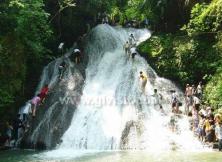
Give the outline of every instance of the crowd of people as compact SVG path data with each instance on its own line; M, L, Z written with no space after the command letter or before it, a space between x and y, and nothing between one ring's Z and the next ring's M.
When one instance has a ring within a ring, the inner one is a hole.
M96 21L99 25L100 23L105 24L109 24L109 18L107 13L105 12L102 13L100 12L97 13Z
M73 47L75 47L73 51L71 53L70 57L71 61L75 63L76 65L80 64L83 60L84 54L83 56L84 51L83 44L83 38L85 34L84 35L79 37L75 43L74 41ZM63 80L62 79L64 75L64 71L65 72L68 66L67 65L68 60L68 56L62 56L62 60L58 67L58 76L59 80Z
M200 81L197 87L195 87L195 85L190 86L188 83L186 86L185 92L186 104L186 112L187 112L190 119L191 129L194 133L194 135L198 137L200 141L204 143L205 144L212 145L212 147L215 142L218 142L218 147L221 152L222 150L222 119L220 114L216 114L215 115L214 110L211 106L207 105L206 105L201 102L203 97L203 89L202 84Z
M222 151L222 118L221 114L215 114L214 109L210 106L203 103L202 104L203 94L203 89L201 81L197 86L187 84L186 86L184 96L185 94L185 115L187 115L189 119L190 126L190 130L193 131L194 135L195 136L205 145L215 147L215 143L218 143L218 147L219 151ZM175 113L171 116L170 123L172 131L175 132L176 130L176 125L178 114L183 114L182 113L179 109L179 105L180 107L179 101L176 96L175 91L173 91L172 94L172 112Z
M24 106L21 107L15 119L11 122L6 122L5 127L5 134L1 135L0 136L0 140L4 147L15 147L17 143L21 138L25 132L27 132L30 126L29 123L32 119L34 119L36 115L36 111L39 106L43 104L49 92L49 88L47 84L45 86L41 88L40 92L30 100L26 102Z
M133 34L130 34L129 38L128 39L124 45L123 48L125 52L125 54L126 54L128 58L132 58L134 60L135 57L138 52L137 53L136 46L136 40Z
M184 97L185 95L185 108L184 115L188 116L189 121L190 125L190 130L193 131L194 135L195 136L205 145L213 147L213 148L218 147L219 151L222 151L222 115L218 113L218 114L215 113L213 108L208 105L202 103L203 95L203 87L201 82L199 82L199 83L195 88L195 85L191 85L187 84L185 90ZM175 90L171 90L171 106L172 108L170 117L169 122L169 128L172 132L177 133L179 132L178 128L177 123L183 115L183 112L179 109L182 104L180 101L179 97ZM156 100L157 109L164 117L167 113L164 110L161 104L162 96L162 95L157 92L157 89L154 89L154 94L152 95ZM140 72L141 86L143 94L145 89L145 88L147 80L147 76L142 72Z

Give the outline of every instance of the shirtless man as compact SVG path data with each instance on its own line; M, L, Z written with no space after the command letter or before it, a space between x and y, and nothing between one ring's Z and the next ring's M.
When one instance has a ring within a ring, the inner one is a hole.
M189 107L192 106L192 85L191 87L188 83L186 86L185 92L186 104L186 112L185 110L186 114L188 114L189 110Z
M128 41L124 44L124 46L123 47L127 56L131 55L130 54L130 45Z

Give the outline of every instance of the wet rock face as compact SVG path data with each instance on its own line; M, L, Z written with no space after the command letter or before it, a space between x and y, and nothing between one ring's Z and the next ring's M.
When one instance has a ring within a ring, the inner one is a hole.
M43 86L45 84L50 84L50 91L43 104L37 107L36 116L35 118L29 117L29 129L25 134L21 142L20 147L23 148L46 149L51 149L56 147L61 142L61 138L64 133L68 128L71 122L73 115L78 104L82 93L82 89L84 84L85 73L85 69L87 64L87 56L85 55L83 59L84 61L79 64L75 64L73 61L72 55L67 55L70 56L66 59L66 63L68 66L65 71L61 80L59 79L58 74L58 67L61 63L62 59L60 58L52 62L46 67L41 80Z
M132 136L134 136L135 141L132 142L139 141L139 139L143 132L143 125L141 121L134 121L132 120L127 122L125 128L122 133L120 147L123 150L134 149L138 149L137 146L130 144L131 141L129 140L132 140Z

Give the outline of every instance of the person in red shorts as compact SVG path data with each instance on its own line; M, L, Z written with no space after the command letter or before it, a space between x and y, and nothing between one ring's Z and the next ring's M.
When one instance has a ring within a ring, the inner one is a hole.
M49 88L47 83L42 89L41 88L40 95L41 103L43 103L49 91Z

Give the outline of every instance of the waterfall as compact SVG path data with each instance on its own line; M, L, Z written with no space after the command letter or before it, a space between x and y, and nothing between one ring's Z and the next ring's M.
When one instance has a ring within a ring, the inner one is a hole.
M159 150L170 149L172 141L176 143L178 148L189 149L185 144L186 135L182 138L178 135L174 137L167 127L167 122L170 120L168 115L163 118L152 103L153 99L152 95L155 88L162 94L164 99L162 104L166 112L170 112L170 90L175 89L180 96L184 94L171 82L163 78L159 78L153 69L147 63L143 58L137 55L134 60L128 59L123 49L123 45L128 39L132 32L139 43L149 38L151 35L148 30L123 29L118 27L113 28L107 25L99 25L91 31L88 37L88 42L85 48L88 56L89 60L86 70L86 78L80 103L77 108L74 115L70 126L62 137L62 142L56 149L94 150L137 149L151 149L155 147ZM142 93L140 88L139 73L141 71L145 72L149 78L146 88L146 94ZM183 125L181 129L186 131L191 132ZM196 140L189 135L190 142ZM184 125L189 125L186 119ZM182 101L184 97L180 97Z
M85 68L84 75L85 79L83 83L83 77L75 77L82 76L76 65L69 60L69 68L62 84L62 89L58 90L62 83L57 83L56 79L46 77L49 70L44 70L41 85L47 80L56 87L56 95L50 97L55 102L49 102L49 107L44 113L41 120L30 134L31 141L44 140L49 143L56 139L51 137L58 133L49 126L63 127L59 134L59 140L51 146L56 147L56 152L50 152L46 155L53 156L66 156L71 153L67 150L87 151L92 150L138 150L163 151L175 149L180 150L198 150L202 149L201 143L194 138L192 133L189 129L188 118L182 115L180 120L179 118L177 124L178 130L177 134L169 130L169 123L171 115L171 90L176 90L181 102L184 103L183 93L177 87L174 83L164 78L160 78L150 66L145 59L138 55L136 55L134 60L128 58L123 49L123 45L128 39L132 32L137 40L137 44L149 38L151 35L150 31L143 29L125 29L118 27L112 27L108 25L100 25L96 27L87 35L84 48L85 54L88 58L88 62ZM159 111L159 106L155 106L154 91L156 88L163 97L161 103L167 115L163 116ZM141 70L148 76L148 80L144 94L140 88L139 73ZM50 68L55 70L61 61L59 59L49 65ZM73 95L81 94L80 102L73 104ZM40 133L42 131L48 131L50 135L46 137ZM61 104L58 99L58 96L67 102ZM55 120L55 111L59 114ZM78 91L74 90L78 87ZM76 80L74 78L81 78Z

